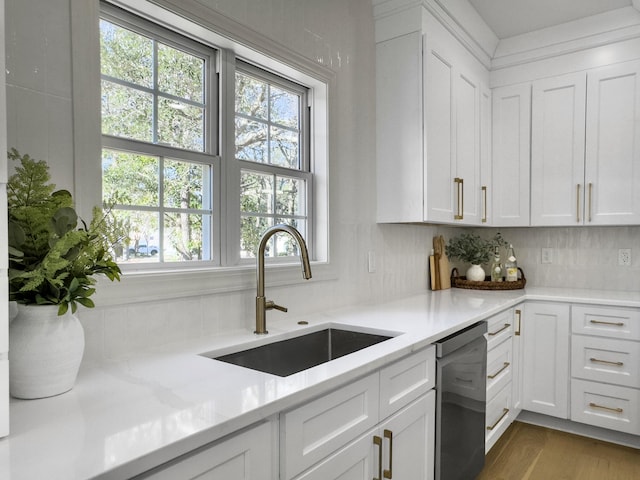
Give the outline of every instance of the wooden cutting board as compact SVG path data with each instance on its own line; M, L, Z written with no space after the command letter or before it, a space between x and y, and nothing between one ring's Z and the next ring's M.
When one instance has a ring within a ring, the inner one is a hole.
M447 256L445 252L445 242L444 238L441 234L438 238L439 248L441 254L438 260L438 265L437 270L439 277L439 284L441 289L447 289L451 288L450 269L450 264Z

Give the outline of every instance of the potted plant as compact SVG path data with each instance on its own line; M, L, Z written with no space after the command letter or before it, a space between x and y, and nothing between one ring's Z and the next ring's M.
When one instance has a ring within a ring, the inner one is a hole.
M487 264L494 255L496 247L504 247L509 244L502 238L501 233L497 233L492 239L485 239L473 233L464 233L456 237L450 239L448 244L445 248L446 255L450 258L460 260L471 265L466 274L466 279L474 281L483 281L485 278L485 273L481 265Z
M55 395L71 389L75 381L84 349L84 335L82 327L75 314L78 304L91 308L95 305L90 298L95 292L95 275L101 274L112 280L119 280L121 272L111 253L112 247L123 240L124 225L116 221L110 213L94 207L92 220L89 225L79 219L73 207L72 195L66 190L55 190L55 185L50 183L49 166L43 161L38 161L13 149L8 154L9 159L20 162L7 184L8 217L9 283L9 300L18 303L18 314L10 325L10 389L12 395L21 398L37 398Z

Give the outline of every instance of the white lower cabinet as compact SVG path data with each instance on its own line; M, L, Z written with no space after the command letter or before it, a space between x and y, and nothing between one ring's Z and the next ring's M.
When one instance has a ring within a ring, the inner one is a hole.
M569 400L569 343L570 321L570 305L558 303L528 303L522 320L521 335L523 362L523 409L565 419L569 418L568 410Z
M631 434L640 435L640 390L636 389L576 379L571 380L571 420Z
M640 436L640 310L634 309L594 306L572 306L572 341L571 420Z
M431 346L361 379L281 415L280 426L280 478L284 480L325 480L338 479L343 480L378 478L379 469L385 478L416 480L431 480L434 474L435 432L435 348Z
M514 404L514 385L519 385L519 358L513 353L516 340L514 332L518 333L520 326L520 306L516 308L511 308L495 315L488 319L487 344L487 360L485 434L485 452L488 452L517 416L519 411Z
M273 421L263 423L243 432L224 439L209 446L205 446L195 451L178 458L168 464L159 467L136 478L157 480L194 479L221 480L271 480L277 477L277 469L273 430L277 424Z
M427 479L433 477L435 391L432 390L384 422L333 454L297 477L296 480L366 480L388 478L402 480Z

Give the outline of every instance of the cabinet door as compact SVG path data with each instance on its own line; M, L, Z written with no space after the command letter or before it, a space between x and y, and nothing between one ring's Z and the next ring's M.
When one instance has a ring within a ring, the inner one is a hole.
M586 223L599 225L626 224L640 224L640 62L636 61L595 69L587 74L586 163Z
M432 390L397 413L376 428L365 434L300 475L294 480L365 480L391 478L398 480L432 480L434 475L435 429L435 391Z
M379 428L383 442L383 452L382 465L384 478L392 478L398 480L423 480L432 479L434 475L435 435L435 391L431 390L426 395L388 419Z
M523 379L523 358L522 335L522 321L524 314L525 304L520 304L514 310L514 331L512 347L512 357L513 361L512 370L512 403L514 418L519 414L522 409L522 403L523 393L522 389Z
M377 433L377 429L366 434L339 450L337 452L299 476L294 480L370 480L374 478L379 478L377 470L378 463L376 461L380 456L382 446L380 438L378 439L379 445L375 444L373 440Z
M557 304L532 304L527 304L526 313L522 323L523 359L523 409L562 418L568 418L569 363L569 305Z
M533 82L532 93L531 185L531 225L544 226L571 225L582 224L584 219L584 162L586 79L586 73L576 73Z
M456 115L455 130L455 163L454 167L455 177L460 180L455 186L460 188L462 195L455 202L457 211L453 218L462 224L480 224L481 216L480 155L480 98L481 86L479 80L469 73L456 67L454 91ZM458 198L457 187L454 193Z
M492 192L492 217L494 226L529 226L530 156L530 133L531 87L529 83L510 86L495 88L492 92L493 137Z
M456 80L453 55L443 42L439 42L431 36L425 36L424 59L424 91L425 103L424 107L426 134L426 163L424 183L426 190L425 220L436 222L453 222L457 207L457 185L454 185L455 171L455 117L456 113L454 95Z
M377 424L379 420L379 374L377 372L342 387L303 405L280 415L280 448L281 457L280 468L281 478L287 480L328 456L338 448L348 443Z
M491 215L492 209L491 201L492 185L491 170L492 160L491 137L491 125L492 121L491 114L491 102L492 104L491 90L486 87L482 89L480 97L480 164L481 186L481 214L480 223L484 225L492 225L492 219Z
M151 472L136 478L141 478L157 480L192 479L225 480L271 480L276 475L272 437L272 423L268 422L208 447L204 447L196 452L177 459L168 466L162 466Z
M376 117L377 179L377 222L419 222L423 220L424 189L423 160L423 140L422 69L422 33L414 32L376 44L376 97L378 113Z

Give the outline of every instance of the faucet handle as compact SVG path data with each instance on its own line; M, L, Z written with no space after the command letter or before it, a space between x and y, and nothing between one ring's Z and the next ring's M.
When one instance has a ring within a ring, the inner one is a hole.
M288 310L286 307L275 304L275 302L270 300L269 300L265 302L265 310L275 309L283 312L287 312Z

